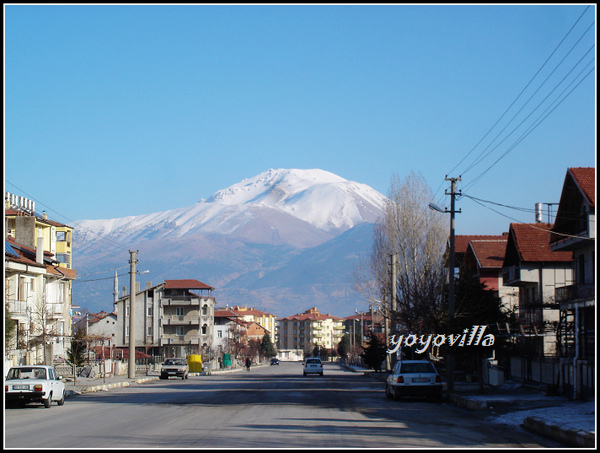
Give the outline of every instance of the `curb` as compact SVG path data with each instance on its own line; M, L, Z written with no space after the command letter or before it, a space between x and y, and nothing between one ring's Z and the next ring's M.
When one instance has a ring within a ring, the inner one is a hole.
M65 392L67 397L79 394L93 392L101 391L115 388L128 387L133 383L137 383L138 384L159 379L159 376L151 376L153 377L140 378L133 381L123 381L114 383L106 384L102 384L91 386L86 387L80 390L74 390L70 389Z
M548 423L538 417L531 416L525 418L522 427L529 431L564 443L573 447L595 447L595 433L591 433L583 430L569 429L554 424ZM448 401L471 410L480 410L487 409L489 406L487 401L473 399L455 394L447 394Z
M481 400L473 399L455 394L447 394L447 399L452 403L471 410L478 410L487 409L488 405L487 401Z
M529 431L548 437L574 447L595 447L595 434L586 431L573 429L565 429L556 425L547 423L537 417L526 417L522 426Z

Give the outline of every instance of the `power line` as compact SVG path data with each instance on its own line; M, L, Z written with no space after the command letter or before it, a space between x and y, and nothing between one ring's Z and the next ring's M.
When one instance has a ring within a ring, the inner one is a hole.
M585 30L567 52L565 56L557 63L550 73L524 104L487 146L473 161L462 174L479 164L493 152L497 150L509 137L517 132L533 114L537 110L541 107L558 88L562 85L594 47L593 45L554 87L534 109L505 137L490 150L491 146L497 141L507 128L517 117L527 105L531 103L534 97L547 82L550 78L574 51L595 23L595 20ZM472 181L468 183L466 187L470 187L510 152L534 130L590 75L594 69L593 67L579 80L585 68L572 80L563 91L543 113L534 122L501 156ZM587 6L544 63L502 115L458 164L451 170L453 171L466 160L508 113L540 74L542 70L565 42L568 37L574 30L589 8ZM564 97L563 95L569 87L575 85ZM587 64L586 68L595 62L593 58L591 62Z
M476 149L504 117L517 101L523 94L542 70L567 38L588 9L588 5L577 20L559 43L534 75L509 106L502 114L499 118L476 144L459 163L454 166L447 174L452 174L457 167Z
M517 210L528 211L528 208L520 208L512 206L479 199L462 193L462 196L470 199L485 208L490 210L519 224L527 225L533 228L536 228L531 222L525 222L515 218L507 215L501 212L486 205L486 203L493 204L504 207ZM580 236L557 232L552 231L552 233L560 236L588 240L595 240L595 239L587 237ZM546 231L548 229L537 228ZM528 212L532 212L536 210L531 210Z
M592 67L579 82L557 103L553 107L551 104L534 123L496 160L468 184L464 187L466 189L472 186L502 159L507 155L528 136L572 93L594 70ZM524 123L522 121L518 127Z
M592 23L583 33L577 41L539 86L504 127L496 136L488 146L479 156L467 169L463 171L463 175L479 163L492 152L491 151L482 156L482 155L500 136L533 99L546 83L572 52L577 45L585 35L590 30L594 23ZM495 149L513 134L543 103L558 87L592 49L594 46L592 46L577 63L567 74L544 98L527 117L502 140L492 151ZM546 64L547 60L536 74L535 78ZM519 94L519 98L521 95L529 85Z

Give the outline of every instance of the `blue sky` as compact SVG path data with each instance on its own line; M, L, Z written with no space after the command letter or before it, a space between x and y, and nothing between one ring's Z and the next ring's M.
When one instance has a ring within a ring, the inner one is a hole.
M595 5L576 4L520 6L293 5L112 5L4 5L5 71L5 191L35 199L38 211L46 210L51 218L68 224L81 219L102 219L144 214L188 206L228 186L272 168L319 168L371 186L386 195L393 174L422 173L440 206L449 206L446 176L463 178L458 184L464 195L457 202L456 234L500 234L514 221L532 222L534 203L558 203L567 167L595 166L596 132Z

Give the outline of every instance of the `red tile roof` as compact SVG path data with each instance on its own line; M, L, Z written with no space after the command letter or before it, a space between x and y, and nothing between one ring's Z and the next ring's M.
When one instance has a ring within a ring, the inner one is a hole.
M481 268L502 268L505 256L508 239L508 236L498 236L498 239L474 240L470 241L470 245L476 258Z
M279 318L278 321L306 321L304 320L319 321L328 319L339 320L343 320L343 318L336 317L329 314L320 314L316 308L312 308L300 314L297 314L282 318Z
M465 253L468 247L469 242L473 240L493 240L503 237L496 235L455 235L455 253Z
M358 314L353 315L343 318L345 320L356 320L360 321L362 319L363 323L365 321L371 321L371 314L369 313L364 313L361 315L360 313Z
M571 175L572 175L573 179L581 191L584 196L586 197L592 208L595 207L595 167L575 167L567 169Z
M76 270L56 265L41 264L36 262L36 249L17 243L12 237L8 236L5 239L5 243L7 243L11 246L13 251L19 256L15 256L11 253L5 252L5 259L14 262L25 264L29 266L45 267L48 274L63 276L67 278L75 279L77 275L77 271ZM48 251L44 251L44 256L47 258L51 258L55 255Z
M549 244L549 232L552 225L544 223L522 224L514 223L510 225L512 237L520 260L524 262L572 262L572 252L568 251L551 251Z
M215 309L214 312L214 317L238 317L238 315L229 310L223 309Z
M214 288L206 284L194 279L183 279L179 280L165 280L165 284L164 289L191 289L210 290L214 290Z
M240 307L242 306L235 306L231 307L227 310L229 310L237 316L237 315L242 316L249 315L258 316L256 317L275 316L271 314L254 308Z

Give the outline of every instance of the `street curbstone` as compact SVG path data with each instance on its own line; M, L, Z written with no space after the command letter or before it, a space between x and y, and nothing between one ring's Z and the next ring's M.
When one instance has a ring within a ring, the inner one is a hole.
M595 447L595 433L590 433L586 431L574 429L567 429L557 425L548 423L537 417L532 416L525 418L522 426L526 429L530 431L553 439L574 447Z

